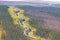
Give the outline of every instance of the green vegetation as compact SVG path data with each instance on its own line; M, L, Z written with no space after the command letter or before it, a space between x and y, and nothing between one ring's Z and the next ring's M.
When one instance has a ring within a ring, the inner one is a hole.
M22 30L18 27L17 28L17 24L16 27L14 24L13 26L13 21L9 14L7 10L7 6L5 6L1 5L0 8L0 20L2 23L3 27L7 32L7 38L6 36L4 40L27 40L25 36L23 36L23 34Z
M20 30L19 26L18 28L16 24L16 26L14 25L13 24L12 18L10 16L7 10L7 6L0 5L0 22L2 22L3 27L7 32L7 36L3 39L6 40L28 40L30 39L26 39L28 38L24 36L22 30L21 28ZM31 25L36 28L37 28L37 30L36 34L41 36L41 38L44 38L52 40L60 40L60 32L57 32L52 30L46 29L42 27L44 21L42 21L38 18L40 17L36 17L26 14L24 15L27 16L31 18L31 20L29 20L30 25Z
M29 20L30 25L32 25L32 26L37 28L37 30L36 34L41 36L41 38L44 38L48 40L59 40L60 38L60 32L58 32L51 30L43 28L42 27L43 22L42 24L43 21L39 20L41 21L37 20L39 18L35 19L37 18L33 19L35 18L31 18L31 20Z

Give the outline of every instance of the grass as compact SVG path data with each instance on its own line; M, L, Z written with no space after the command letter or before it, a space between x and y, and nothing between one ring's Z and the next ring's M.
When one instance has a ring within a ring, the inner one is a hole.
M0 8L0 22L2 22L3 28L3 29L7 31L7 35L9 35L4 39L7 40L30 40L28 39L27 38L27 37L23 35L23 33L21 29L20 30L20 26L19 28L16 24L16 27L13 23L13 20L9 14L7 10L7 6L5 6L1 5ZM33 26L35 28L37 28L37 30L36 34L40 36L42 37L40 38L45 38L49 40L59 40L60 38L60 32L58 32L51 30L42 28L43 21L39 20L39 18L33 16L31 17L31 16L26 14L27 17L31 18L29 21L29 24Z

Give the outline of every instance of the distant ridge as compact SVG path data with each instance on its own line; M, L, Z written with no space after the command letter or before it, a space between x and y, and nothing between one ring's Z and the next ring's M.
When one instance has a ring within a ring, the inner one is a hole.
M48 6L56 4L60 4L59 3L51 2L43 2L45 1L37 2L30 2L18 1L0 1L0 5L27 5L38 6Z

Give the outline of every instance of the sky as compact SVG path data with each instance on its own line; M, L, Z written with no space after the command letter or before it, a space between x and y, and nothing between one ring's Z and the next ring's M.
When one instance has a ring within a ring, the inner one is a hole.
M60 2L60 0L0 0L1 1L20 1L31 2L35 2L46 1L58 2Z

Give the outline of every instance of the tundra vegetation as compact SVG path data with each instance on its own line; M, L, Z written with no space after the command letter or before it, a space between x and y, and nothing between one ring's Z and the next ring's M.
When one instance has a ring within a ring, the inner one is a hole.
M3 29L7 32L7 35L2 39L7 40L31 40L29 38L23 35L23 31L20 27L19 29L19 26L13 24L13 20L9 14L7 8L9 8L5 5L0 5L0 24L1 24ZM44 22L40 20L39 17L35 17L30 15L31 14L25 14L25 16L32 18L29 20L29 24L36 28L37 28L37 30L36 34L40 36L42 40L43 38L44 40L44 38L48 40L59 40L60 38L60 32L54 31L55 30L46 29L42 27L43 23ZM47 11L47 10L48 9L44 10ZM57 10L58 10L58 9L57 8ZM49 11L50 11L50 10L49 9ZM54 10L53 9L53 11L54 11ZM52 16L52 13L51 14ZM4 36L4 35L3 34L3 36Z

